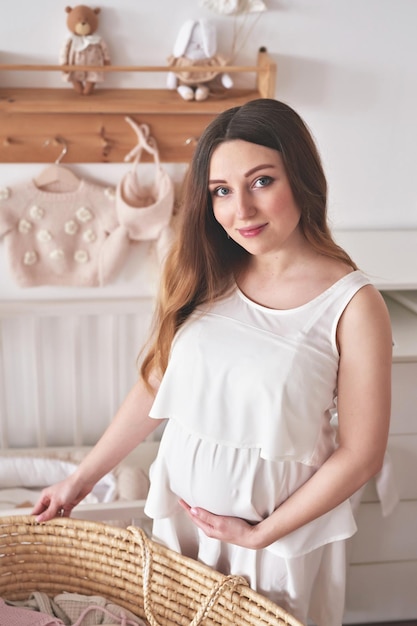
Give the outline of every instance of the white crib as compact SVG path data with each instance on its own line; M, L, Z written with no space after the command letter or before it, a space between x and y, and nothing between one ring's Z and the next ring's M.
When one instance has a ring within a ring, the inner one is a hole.
M69 459L82 455L97 441L137 377L137 358L148 333L152 312L152 298L138 298L85 299L75 300L26 300L4 301L0 302L0 456L33 456ZM117 500L104 504L79 504L72 516L86 519L107 520L137 524L144 520L143 507L145 502L142 497L131 501ZM156 453L160 434L155 433L152 441L143 442L126 460L125 468L146 474ZM23 508L0 510L1 515L24 514L31 511Z

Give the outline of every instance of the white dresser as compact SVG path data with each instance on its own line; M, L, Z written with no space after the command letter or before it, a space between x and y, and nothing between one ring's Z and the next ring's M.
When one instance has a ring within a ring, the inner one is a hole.
M394 342L393 355L393 392L392 415L388 450L391 457L400 500L394 511L388 517L383 517L373 480L366 488L358 512L358 531L350 545L345 624L417 619L417 230L346 230L334 232L335 240L347 250L358 265L371 279L384 295L391 315Z

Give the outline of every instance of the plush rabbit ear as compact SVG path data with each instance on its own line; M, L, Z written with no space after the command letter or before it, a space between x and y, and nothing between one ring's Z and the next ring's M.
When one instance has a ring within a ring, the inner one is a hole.
M185 52L191 37L192 31L197 21L191 19L184 22L179 31L173 48L173 57L179 57L183 56Z
M173 56L177 58L184 55L191 38L193 30L197 24L200 26L201 43L204 51L207 57L212 57L216 52L217 45L216 34L216 30L213 23L207 20L194 20L190 19L185 22L180 29L173 50Z
M199 22L200 26L203 46L203 48L207 57L211 57L215 55L217 48L216 29L213 23L202 18Z

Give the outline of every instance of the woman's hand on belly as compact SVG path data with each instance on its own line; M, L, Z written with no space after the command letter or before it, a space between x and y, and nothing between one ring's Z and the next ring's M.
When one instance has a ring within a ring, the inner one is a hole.
M261 546L256 545L256 532L255 534L256 525L253 525L238 517L217 515L198 507L191 507L183 500L179 500L179 504L183 507L191 519L208 537L213 538L232 544L251 549L257 549Z

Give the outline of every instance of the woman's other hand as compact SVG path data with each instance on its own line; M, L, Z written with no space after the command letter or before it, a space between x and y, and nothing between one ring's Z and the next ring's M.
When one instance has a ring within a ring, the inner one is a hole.
M32 515L35 515L38 522L44 522L58 516L63 516L68 517L75 506L84 499L90 490L88 487L80 486L73 475L62 481L44 489L41 494L32 511Z

